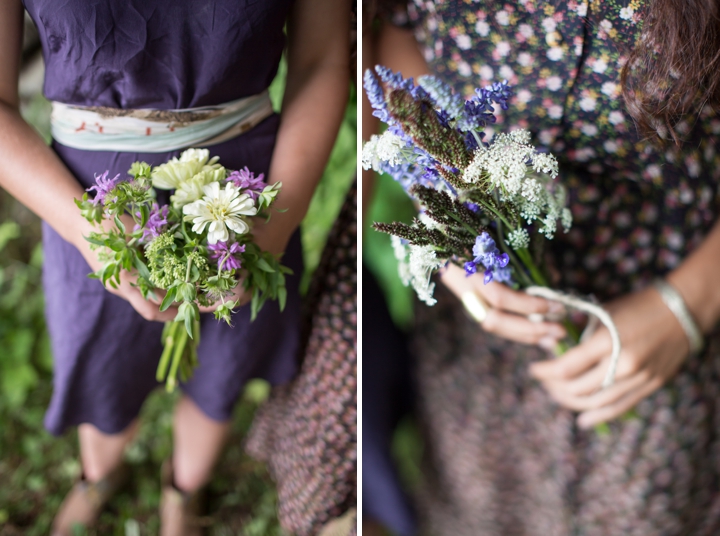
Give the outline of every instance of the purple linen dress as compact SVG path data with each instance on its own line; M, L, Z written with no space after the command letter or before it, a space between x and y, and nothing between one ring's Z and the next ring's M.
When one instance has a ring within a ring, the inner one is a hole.
M69 104L123 108L175 109L219 104L262 92L274 78L285 42L283 28L292 0L229 1L85 0L25 0L25 6L39 28L46 65L45 97ZM105 433L119 433L136 417L146 396L158 385L154 377L161 349L162 323L145 321L126 301L107 292L98 281L86 278L91 269L77 250L45 224L44 232L46 315L53 348L55 368L54 393L44 424L51 433L60 434L69 426L90 422ZM299 326L298 280L303 268L298 232L294 235L283 260L296 274L288 279L288 303L282 314L275 303L268 303L254 322L250 323L248 306L236 312L232 329L207 314L201 321L200 366L183 389L210 419L228 420L245 381L256 376L279 385L295 375ZM241 136L209 148L227 168L236 169L246 166L256 173L268 173L280 119L276 114ZM77 150L53 142L53 148L84 188L92 185L96 172L125 173L136 159L157 165L179 155L180 151L155 154Z

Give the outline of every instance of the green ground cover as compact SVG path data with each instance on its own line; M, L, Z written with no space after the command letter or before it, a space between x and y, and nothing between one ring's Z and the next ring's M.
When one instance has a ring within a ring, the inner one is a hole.
M57 440L42 428L42 419L51 394L51 355L44 325L41 280L42 253L39 220L0 190L0 484L0 536L38 536L48 534L52 518L63 497L79 474L77 436L73 430ZM230 440L221 464L223 471L217 474L209 485L209 510L214 521L208 532L214 536L271 536L283 534L276 521L276 493L264 466L244 455L241 445L256 408L267 396L269 388L263 381L249 383L235 412ZM171 413L175 397L158 389L143 407L141 430L126 457L133 470L130 482L111 502L96 528L78 534L138 536L158 534L159 465L171 452ZM356 152L356 113L354 93L350 98L342 128L331 158L302 227L307 266L306 281L317 263L328 231L337 214L354 176ZM47 138L49 105L39 94L23 104L23 115ZM272 93L276 103L282 91L283 70L273 86Z

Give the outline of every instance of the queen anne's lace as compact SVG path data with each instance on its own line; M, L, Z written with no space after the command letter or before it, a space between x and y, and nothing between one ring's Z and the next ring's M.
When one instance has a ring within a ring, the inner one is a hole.
M434 272L445 264L445 261L438 259L432 246L423 246L409 245L409 266L410 282L415 290L419 298L429 305L434 305L437 301L433 296L435 283L431 282L431 277Z

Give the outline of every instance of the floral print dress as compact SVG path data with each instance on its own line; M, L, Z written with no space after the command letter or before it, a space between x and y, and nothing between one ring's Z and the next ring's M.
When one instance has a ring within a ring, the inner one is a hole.
M529 361L547 358L541 349L518 345L483 332L449 292L438 286L436 307L419 306L414 349L419 362L418 383L426 445L427 473L421 502L429 535L699 535L720 533L720 332L710 336L704 354L689 359L675 377L636 407L634 417L611 422L609 432L581 431L574 424L575 413L559 407L527 373ZM536 144L547 147L559 158L561 180L568 187L574 227L550 243L550 256L559 274L558 288L591 294L603 301L637 290L678 266L711 229L718 212L720 118L707 108L678 126L686 141L680 148L659 149L639 138L619 92L620 69L642 30L643 2L605 1L497 2L464 0L414 1L406 11L431 71L467 95L480 86L505 78L516 87L513 103L495 129L529 128Z

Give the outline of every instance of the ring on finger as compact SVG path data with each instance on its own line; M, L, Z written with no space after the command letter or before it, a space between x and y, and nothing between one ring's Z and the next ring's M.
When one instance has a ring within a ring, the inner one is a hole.
M463 293L461 299L466 310L471 317L479 323L482 323L487 317L490 306L483 298L473 291L468 291Z

